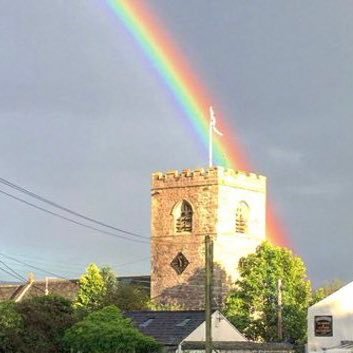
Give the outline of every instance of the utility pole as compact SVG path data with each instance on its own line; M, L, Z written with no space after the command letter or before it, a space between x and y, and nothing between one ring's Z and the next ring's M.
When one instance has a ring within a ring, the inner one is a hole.
M277 331L279 341L283 341L283 326L282 307L282 280L280 279L278 279L277 288L277 300L278 298L277 307L277 326L278 324Z
M205 279L205 328L206 326L205 333L205 353L212 353L212 297L213 275L213 242L208 234L205 238L205 270L206 274Z

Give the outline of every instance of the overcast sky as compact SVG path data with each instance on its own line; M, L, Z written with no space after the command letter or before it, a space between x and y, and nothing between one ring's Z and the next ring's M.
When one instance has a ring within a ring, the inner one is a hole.
M149 236L150 232L150 175L153 171L199 167L207 165L207 153L200 150L184 119L182 110L174 102L165 86L130 36L103 0L0 0L0 176L61 204L118 227ZM256 0L188 1L154 0L149 3L226 114L232 128L245 147L255 171L269 177L268 193L277 205L295 251L306 261L310 277L316 285L335 278L353 281L353 214L353 2L349 0L332 1L320 0ZM0 194L1 253L68 277L77 277L90 262L111 265L120 275L149 274L149 244L133 243L101 234L55 218ZM31 269L6 259L7 264L25 276ZM0 190L26 197L0 184ZM0 272L0 279L14 279ZM40 278L45 274L35 271Z

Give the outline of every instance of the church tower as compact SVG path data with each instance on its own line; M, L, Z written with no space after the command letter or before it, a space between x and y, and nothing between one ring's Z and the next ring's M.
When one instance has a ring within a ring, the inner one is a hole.
M204 269L205 263L204 256L205 248L204 244L205 236L209 235L214 243L214 295L216 304L220 304L230 287L238 277L237 267L240 258L254 252L259 244L265 240L266 216L266 177L250 173L217 167L212 167L208 169L186 170L182 172L175 171L164 173L153 173L152 179L152 252L151 297L157 302L167 304L178 304L187 309L203 309L204 297Z

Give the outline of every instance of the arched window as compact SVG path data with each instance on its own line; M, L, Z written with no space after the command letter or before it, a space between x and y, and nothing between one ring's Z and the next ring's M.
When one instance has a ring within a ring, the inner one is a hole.
M192 206L186 201L184 200L176 206L174 211L175 229L177 233L192 232L192 223L193 213Z
M239 233L247 233L248 231L249 220L250 210L248 205L245 201L241 201L238 206L236 212L236 232Z

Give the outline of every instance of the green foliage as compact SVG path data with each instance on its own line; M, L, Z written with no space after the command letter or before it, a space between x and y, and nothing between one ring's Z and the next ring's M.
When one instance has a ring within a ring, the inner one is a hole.
M107 293L114 290L117 286L117 284L118 284L116 275L112 270L110 267L102 267L101 270L101 274L103 278L105 285L106 291Z
M23 321L20 315L16 310L15 303L13 302L2 302L0 305L0 353L11 353L16 352L16 347L18 339L23 329Z
M264 341L278 341L277 329L278 295L278 280L282 279L282 292L283 326L284 340L298 342L306 338L306 319L307 309L311 300L311 284L307 277L305 265L302 260L287 249L274 246L266 242L259 246L255 253L241 259L239 265L240 279L236 284L236 289L229 294L226 303L226 314L233 324L245 334L249 339Z
M70 302L60 297L49 296L35 298L18 303L10 302L0 303L0 352L3 353L57 353L61 352L61 341L66 329L73 325L75 321L74 313Z
M83 320L74 325L73 327L67 330L64 339L64 344L68 352L103 353L149 353L160 352L160 346L153 338L145 336L141 333L132 325L130 320L123 317L119 309L114 306L110 306L90 314Z
M24 301L16 305L16 311L21 315L23 322L22 342L18 348L18 352L25 353L57 353L61 352L61 341L67 328L71 327L75 321L75 317L71 302L61 297L53 296L43 296Z
M22 320L19 314L16 312L15 307L15 303L10 301L6 301L4 302L0 302L0 328L3 329L11 329L19 327L22 325Z
M147 308L148 292L141 287L118 282L115 275L111 269L107 267L99 268L96 264L91 264L86 270L85 274L82 275L80 281L80 289L74 306L82 317L95 310L111 305L115 305L122 310L141 310Z
M104 301L105 306L112 305L117 306L120 310L125 311L143 310L148 308L147 304L149 299L149 295L148 291L144 288L137 286L129 284L118 283L118 285L107 291Z
M158 311L180 311L185 309L182 304L178 303L167 303L169 304L164 303L160 303L155 300L152 299L147 302L147 306L149 310Z
M89 311L101 308L104 306L104 302L106 295L108 291L112 291L116 284L116 278L113 272L108 268L100 268L95 264L90 264L86 270L86 272L81 276L79 284L79 290L76 301L74 305L77 308L81 308L85 309Z
M333 281L325 283L323 286L316 289L313 294L312 304L315 304L316 302L320 301L338 290L345 285L343 281L339 279L337 279L333 280Z

